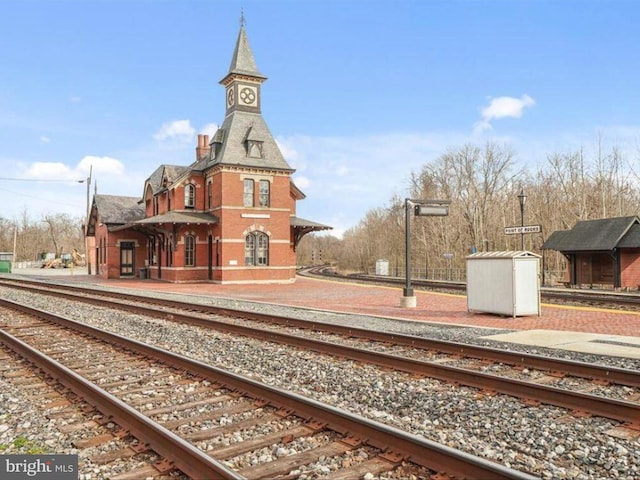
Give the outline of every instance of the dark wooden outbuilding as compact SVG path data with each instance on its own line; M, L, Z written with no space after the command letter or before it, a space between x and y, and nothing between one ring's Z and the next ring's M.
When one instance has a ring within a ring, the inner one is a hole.
M543 244L542 249L559 251L566 257L569 263L567 282L573 286L587 286L599 285L617 288L629 288L636 289L640 287L640 219L636 216L580 221L570 230L554 231Z

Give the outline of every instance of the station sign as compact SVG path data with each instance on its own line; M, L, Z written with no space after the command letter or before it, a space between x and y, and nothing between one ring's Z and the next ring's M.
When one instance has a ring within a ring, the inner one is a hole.
M507 227L503 230L506 235L517 234L540 233L542 230L542 225L529 225L527 226L521 226Z
M417 216L448 216L448 205L435 205L419 204L414 206L414 214Z

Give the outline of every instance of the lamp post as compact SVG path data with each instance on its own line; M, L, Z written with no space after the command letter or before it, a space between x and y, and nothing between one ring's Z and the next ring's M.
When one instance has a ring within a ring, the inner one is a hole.
M403 296L401 300L401 307L416 307L416 298L414 295L411 283L411 273L410 269L411 255L410 246L411 218L411 210L415 205L408 197L405 201L405 286L403 290Z
M411 220L411 215L420 216L448 216L448 207L451 202L448 200L413 200L406 197L405 202L405 284L403 291L403 296L401 300L401 307L411 308L416 307L417 303L411 282L411 252L410 248Z
M524 227L524 210L527 197L525 193L523 187L520 192L517 196L519 200L520 205L521 221L521 227ZM523 251L525 250L524 245L524 229L522 229L521 234L521 250Z

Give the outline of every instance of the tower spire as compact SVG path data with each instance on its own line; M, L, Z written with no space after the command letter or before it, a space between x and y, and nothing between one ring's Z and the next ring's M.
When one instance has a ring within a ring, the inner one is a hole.
M242 9L241 11L240 22L240 29L228 73L221 82L222 83L231 76L235 74L250 76L264 80L267 78L260 73L256 65L254 58L245 29L245 17Z

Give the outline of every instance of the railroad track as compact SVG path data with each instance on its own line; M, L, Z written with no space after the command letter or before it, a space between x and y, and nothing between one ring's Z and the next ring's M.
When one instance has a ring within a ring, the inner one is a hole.
M640 311L640 293L622 292L611 290L592 290L565 288L553 288L541 287L541 299L547 303L569 305L624 309L631 311ZM307 268L299 270L298 275L320 278L329 278L339 281L345 281L371 284L401 286L405 284L406 279L398 277L381 276L360 274L344 275L339 274L332 269L324 266ZM410 281L415 289L456 293L464 295L466 291L466 282L428 280L415 278Z
M630 428L638 428L640 413L640 371L580 362L491 348L317 322L193 303L62 285L50 286L28 281L3 281L0 284L29 290L35 293L58 296L71 300L113 308L190 325L292 346L302 349L367 363L394 370L477 388L486 392L497 392L517 397L527 402L538 402L596 415L627 423Z
M120 480L153 476L177 469L192 478L294 478L304 472L304 467L328 457L345 457L343 470L331 472L334 478L360 478L366 473L397 472L398 478L411 474L426 478L437 474L468 478L534 478L528 475L323 404L148 345L106 332L62 317L3 300L2 307L20 313L2 316L0 321L2 342L99 410L104 418L122 427L121 438L129 435L135 438L138 449L128 446L96 461L106 461L150 451L162 458L153 468L147 465L135 471L120 475ZM248 464L251 452L277 444L280 458L265 458L257 465ZM247 435L248 430L256 437L243 441L228 441ZM97 434L89 443L104 441ZM232 421L220 424L222 418Z

